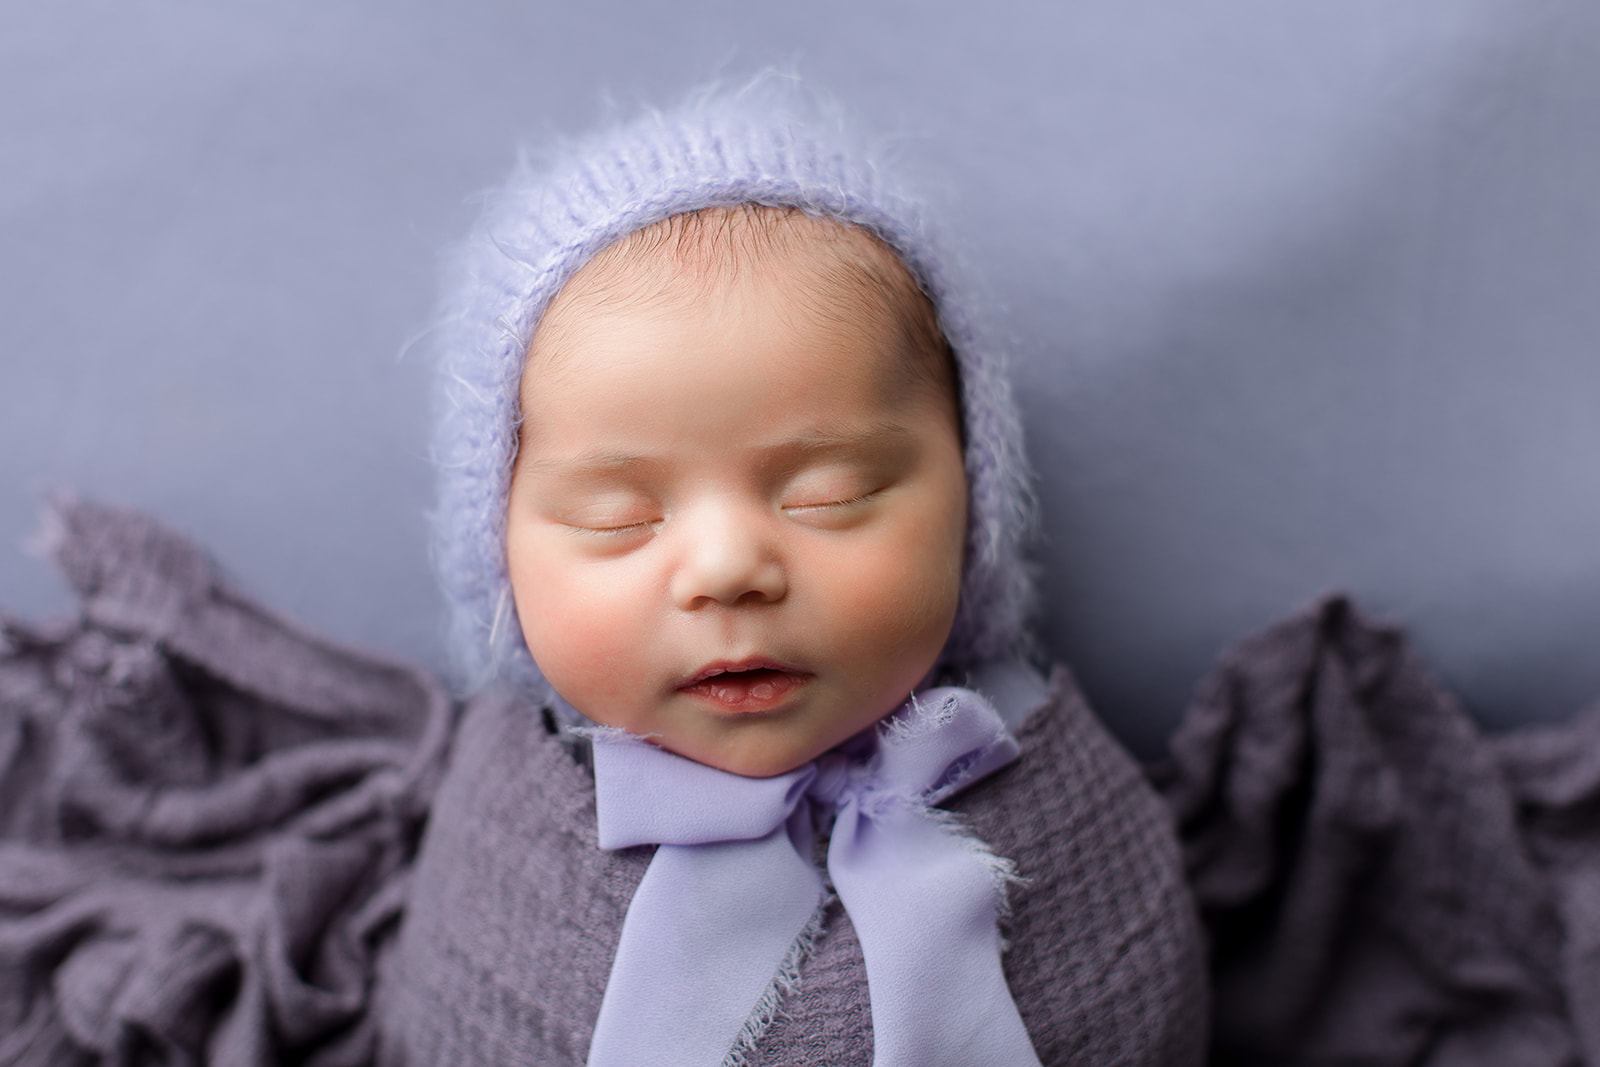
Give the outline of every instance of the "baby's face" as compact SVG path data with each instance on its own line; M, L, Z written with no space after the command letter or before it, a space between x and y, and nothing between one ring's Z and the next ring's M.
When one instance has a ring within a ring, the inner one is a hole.
M888 313L847 312L819 297L812 256L835 254L821 247L787 252L755 268L708 277L679 276L635 300L626 264L593 264L572 279L544 319L523 377L523 439L511 483L507 533L508 569L527 646L552 688L589 719L640 734L685 757L741 775L765 777L791 770L863 730L899 706L933 666L952 627L960 582L968 500L957 416L948 390L908 384L905 346Z

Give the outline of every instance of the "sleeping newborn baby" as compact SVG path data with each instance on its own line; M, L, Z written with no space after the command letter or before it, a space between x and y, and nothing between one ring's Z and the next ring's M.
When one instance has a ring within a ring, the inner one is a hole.
M701 100L586 140L548 170L519 172L462 251L441 340L438 547L458 658L473 689L419 857L397 954L386 963L381 994L384 1062L628 1065L1198 1063L1204 1055L1206 998L1201 946L1167 811L1086 709L1064 670L1045 680L1025 662L1027 475L1006 379L914 205L819 112L767 89Z
M680 756L739 775L769 778L809 762L882 720L928 677L950 632L958 600L967 508L955 370L927 300L888 250L864 231L793 208L743 204L674 215L606 247L567 282L541 318L522 375L520 436L507 509L507 569L526 645L548 684L587 719L646 737Z

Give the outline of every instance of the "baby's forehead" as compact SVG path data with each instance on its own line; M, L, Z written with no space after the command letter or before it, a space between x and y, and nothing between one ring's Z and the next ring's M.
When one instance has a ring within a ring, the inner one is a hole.
M875 332L897 353L907 386L931 386L955 400L955 364L930 299L897 254L885 242L865 228L794 207L745 203L676 214L630 233L606 246L568 280L543 312L528 353L528 363L561 361L560 352L592 330L597 319L644 317L691 302L714 307L722 297L758 291L761 300L794 310L804 319L850 333Z

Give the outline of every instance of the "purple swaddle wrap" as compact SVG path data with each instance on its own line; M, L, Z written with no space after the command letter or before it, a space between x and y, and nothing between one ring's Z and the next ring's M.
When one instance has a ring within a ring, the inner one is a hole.
M657 850L653 845L601 849L595 780L554 719L502 686L469 703L414 873L408 911L387 985L380 989L384 1067L500 1063L581 1064L587 1056L628 910ZM1178 1067L1203 1062L1207 992L1200 932L1182 875L1170 817L1135 764L1096 721L1064 670L1012 698L985 674L970 680L1002 710L1021 749L1018 759L940 801L942 814L1016 864L1001 927L1005 980L1041 1063ZM766 1029L739 1062L752 1067L870 1067L877 1049L863 938L840 900L831 896Z

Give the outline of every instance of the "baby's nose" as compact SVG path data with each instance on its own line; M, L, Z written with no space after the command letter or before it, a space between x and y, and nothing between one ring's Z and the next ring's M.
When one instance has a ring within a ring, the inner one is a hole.
M712 604L760 603L781 600L787 593L787 576L776 535L759 517L742 514L739 508L709 508L679 532L685 540L682 559L672 581L672 594L679 607L687 611Z

